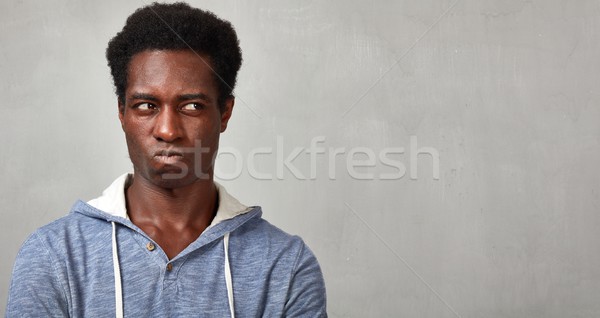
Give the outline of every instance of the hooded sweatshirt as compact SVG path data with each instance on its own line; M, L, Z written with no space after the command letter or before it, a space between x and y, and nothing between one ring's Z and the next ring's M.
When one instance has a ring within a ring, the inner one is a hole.
M314 255L299 237L289 235L262 219L260 207L246 207L231 196L218 183L219 206L215 217L209 227L192 243L173 259L169 259L159 245L128 219L126 209L124 190L131 176L126 174L117 179L100 197L89 202L77 201L69 214L37 230L26 240L18 254L13 271L5 317L261 317L326 317L325 286L320 268Z

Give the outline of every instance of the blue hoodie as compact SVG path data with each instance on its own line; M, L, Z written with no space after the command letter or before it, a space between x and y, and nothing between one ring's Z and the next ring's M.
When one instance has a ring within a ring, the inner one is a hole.
M177 256L170 260L158 245L127 218L125 207L124 186L130 176L124 175L118 179L98 198L87 203L80 201L76 202L70 214L39 229L28 238L17 256L10 288L6 317L116 317L182 317L326 317L325 287L321 271L314 255L299 237L289 235L262 219L260 207L246 207L228 195L224 188L217 185L219 194L219 207L213 222L199 237Z

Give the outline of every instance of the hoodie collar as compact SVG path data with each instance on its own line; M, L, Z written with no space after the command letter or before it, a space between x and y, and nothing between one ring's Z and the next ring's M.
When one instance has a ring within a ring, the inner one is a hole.
M125 191L126 187L130 185L133 175L129 173L125 173L117 178L109 187L104 190L101 196L87 202L88 204L97 209L105 212L113 216L129 219L126 207ZM227 192L225 188L215 181L219 199L217 212L210 225L209 228L223 221L234 218L235 216L249 212L252 209L242 204Z

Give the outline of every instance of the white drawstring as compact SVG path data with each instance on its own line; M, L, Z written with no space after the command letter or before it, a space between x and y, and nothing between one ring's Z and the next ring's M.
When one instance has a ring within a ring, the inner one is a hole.
M223 239L224 244L225 262L224 261L225 278L226 282L229 305L230 310L231 318L235 318L234 309L234 302L233 293L232 278L230 266L229 261L228 251L229 237L229 231L224 236L224 241Z
M115 306L116 310L115 314L117 318L123 318L123 305L122 294L121 279L119 263L117 247L116 232L116 226L115 222L111 222L112 224L112 243L113 265L114 273L115 295Z
M117 247L116 232L116 226L115 222L112 222L112 249L115 289L115 298L116 318L123 318L123 308L122 291L120 270ZM228 250L229 240L229 233L224 234L224 246L225 260L224 265L226 285L231 318L235 318L232 278L229 260Z

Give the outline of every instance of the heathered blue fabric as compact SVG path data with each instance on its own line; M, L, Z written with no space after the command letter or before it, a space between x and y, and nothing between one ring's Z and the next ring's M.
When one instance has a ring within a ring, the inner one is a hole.
M236 317L326 317L325 287L321 271L314 255L299 237L289 235L262 219L260 207L254 207L251 211L220 223L204 231L198 239L171 261L156 243L153 251L147 250L147 243L153 241L130 221L98 210L84 202L78 200L70 214L39 229L28 238L17 256L10 288L6 317L115 317L115 295L111 243L112 221L117 222L117 241L122 280L125 317L230 317L224 273L223 235L230 231L229 257L232 274ZM171 271L166 270L168 262L173 266Z

